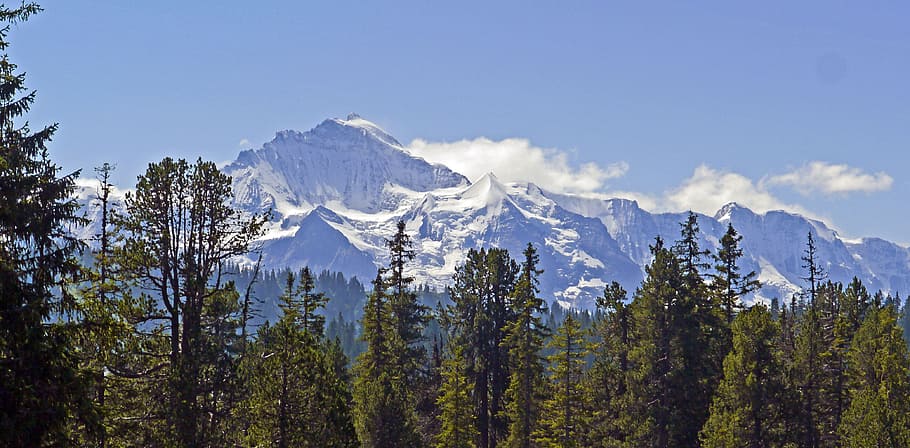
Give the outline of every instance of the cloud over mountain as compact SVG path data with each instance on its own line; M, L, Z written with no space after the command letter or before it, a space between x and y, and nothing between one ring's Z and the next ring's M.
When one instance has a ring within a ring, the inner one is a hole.
M489 172L495 173L498 178L505 182L522 181L530 181L545 189L557 192L582 194L598 192L604 189L606 181L623 176L630 167L624 162L616 162L605 167L594 163L585 163L576 168L570 164L570 154L566 151L553 148L543 148L535 146L526 138L510 138L497 141L482 137L473 139L466 139L453 142L432 142L421 139L413 140L406 148L410 153L434 163L439 163L467 176L470 180L475 180Z

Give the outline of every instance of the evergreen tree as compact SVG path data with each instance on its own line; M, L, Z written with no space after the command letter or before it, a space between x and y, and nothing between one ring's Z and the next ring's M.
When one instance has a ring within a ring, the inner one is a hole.
M675 255L663 245L663 241L659 237L651 248L653 260L646 268L646 278L635 294L630 309L633 325L632 341L629 353L631 366L628 378L627 399L629 403L627 418L629 435L628 443L633 446L684 446L671 441L671 437L676 431L671 413L685 405L684 395L696 391L675 389L677 379L682 362L678 338L674 330L674 312L681 300L680 293L684 288L680 265Z
M319 313L318 310L324 309L329 300L324 293L315 292L315 278L307 265L301 270L300 275L299 290L301 303L300 312L301 326L306 333L320 337L324 334L325 328L325 316Z
M77 205L73 198L77 173L58 177L60 169L49 158L47 145L58 126L52 125L33 132L26 123L17 123L35 101L35 91L25 92L25 77L6 56L10 24L23 22L42 9L34 3L23 3L13 9L0 5L0 51L5 52L0 61L0 446L15 447L55 446L70 443L69 429L79 425L87 439L100 431L100 422L88 389L93 380L97 381L97 370L85 371L79 368L70 323L58 318L73 312L74 304L69 287L78 271L75 255L83 246L68 231L68 226L83 223L76 215Z
M681 282L677 297L673 304L670 329L680 352L678 362L682 372L689 373L676 375L676 383L674 387L691 395L685 399L686 405L674 408L671 414L671 426L680 432L670 437L681 446L694 446L697 442L699 429L707 419L711 397L721 379L723 370L723 360L729 349L729 330L717 297L712 297L703 279L703 274L710 266L705 259L711 252L700 248L698 237L700 231L696 215L690 211L685 222L681 223L681 237L674 246L673 251L680 265Z
M757 275L753 270L745 275L741 275L738 261L743 255L743 251L740 246L743 237L738 235L731 222L720 242L720 247L715 257L715 274L711 276L711 289L714 295L720 302L728 324L732 323L735 313L740 305L740 301L743 296L758 290L761 286L757 279Z
M524 253L524 261L512 297L512 307L516 313L515 321L509 323L504 344L509 347L511 370L510 382L506 392L507 402L506 413L510 422L509 436L506 442L509 447L518 448L528 448L532 445L533 435L538 423L544 383L543 372L543 364L539 353L543 345L543 340L547 335L546 328L541 321L541 314L546 311L546 305L539 297L538 277L543 271L537 268L539 258L534 247L529 243Z
M305 315L316 311L321 305L312 307L305 294L298 292L307 290L306 275L302 275L299 284L295 285L293 275L289 273L285 293L280 297L283 315L274 327L262 326L253 351L244 361L245 380L250 390L250 396L243 409L250 414L250 424L244 442L254 446L294 447L299 446L326 447L357 447L353 422L348 411L348 397L347 386L332 354L338 351L320 335L314 332Z
M474 408L471 397L471 386L465 362L462 347L455 345L451 354L443 363L442 376L443 380L437 401L440 411L440 419L441 429L435 445L438 448L472 448L476 446L474 441L478 435L474 421Z
M230 178L219 171L213 163L200 160L191 165L185 161L166 158L160 162L150 164L145 174L139 176L135 192L126 195L126 213L118 223L125 236L123 245L117 248L117 261L127 274L135 278L144 294L135 302L132 311L136 332L144 335L148 362L155 363L138 377L166 367L167 379L156 387L165 394L166 402L159 405L157 418L164 418L167 425L160 443L177 443L187 447L207 445L210 434L200 429L219 425L204 421L213 415L205 397L213 387L206 373L214 360L205 354L225 351L223 347L213 349L210 345L215 325L230 321L239 326L235 318L210 314L214 312L240 313L237 304L215 304L213 298L240 297L231 293L234 283L222 283L220 274L227 260L247 252L250 242L260 235L266 216L246 218L228 205L232 196ZM147 378L160 383L160 378ZM222 334L232 333L222 329Z
M626 396L626 380L631 366L629 358L630 340L632 332L629 308L625 303L627 299L627 293L615 280L605 290L603 296L597 299L598 318L593 327L594 341L592 366L586 373L585 383L589 401L593 407L589 429L588 446L621 446L626 440L628 433L627 422L622 421L628 416Z
M110 377L118 372L112 368L117 356L117 349L128 335L130 327L120 312L121 298L123 294L123 283L113 256L114 236L112 230L112 222L115 215L113 208L117 205L112 195L114 188L110 180L114 167L106 162L100 167L95 168L98 178L97 198L89 205L96 209L100 220L98 233L91 238L94 246L90 266L83 268L82 277L85 281L76 292L75 313L77 323L74 334L82 367L91 372L94 377L92 394L102 419L96 433L83 426L85 422L76 422L75 432L79 444L106 447L109 443L109 434L118 418L114 411L118 406L107 397L117 397L117 391L109 390Z
M588 414L590 407L582 383L586 357L588 353L587 344L579 322L569 313L548 345L554 352L548 358L549 365L550 393L548 399L543 403L541 419L538 430L534 433L537 443L541 446L550 446L566 448L583 446L589 423Z
M839 427L843 447L899 447L910 446L910 361L907 348L897 324L897 313L893 307L887 306L880 309L873 309L865 319L856 334L848 355L850 368L848 374L851 392L851 402Z
M724 376L714 397L709 418L701 434L702 446L707 448L720 447L742 447L759 448L783 446L783 431L781 405L785 391L782 366L777 341L779 334L779 325L772 320L770 311L762 305L756 305L737 316L733 322L733 348L724 361Z
M392 347L393 357L408 387L417 387L419 376L425 365L426 353L423 344L423 331L428 321L428 308L419 303L416 292L411 288L414 278L405 274L406 265L413 260L415 254L410 236L405 232L405 222L398 221L396 234L387 243L390 255L390 265L387 271L388 277L385 282L390 291L388 291L390 316L396 335L395 341L400 344Z
M422 444L417 428L417 420L411 399L413 391L408 388L403 380L404 373L399 370L401 364L396 358L393 348L402 346L391 313L391 299L386 293L386 281L383 277L384 270L380 269L373 283L373 289L364 308L361 339L366 343L366 350L359 357L354 369L354 423L359 440L364 447L416 447Z
M502 414L505 394L509 380L508 346L503 343L506 336L506 328L516 317L509 303L519 268L505 249L469 249L464 265L457 267L450 293L452 303L443 315L451 334L449 345L458 347L464 354L467 365L467 373L472 386L478 438L476 445L483 448L493 447L507 436L508 423Z
M807 275L804 279L809 285L804 294L807 300L806 309L799 319L794 340L793 367L790 387L798 393L798 400L800 407L796 410L795 429L794 437L799 445L812 448L822 446L821 433L822 411L822 385L824 378L821 368L821 356L828 346L823 320L823 310L822 303L819 299L819 288L825 276L823 270L818 264L816 249L811 231L808 235L806 249L802 258Z

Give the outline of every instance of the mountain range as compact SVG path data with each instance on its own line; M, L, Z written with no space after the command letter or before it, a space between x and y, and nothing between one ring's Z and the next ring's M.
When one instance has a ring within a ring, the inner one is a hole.
M658 235L668 242L676 240L687 213L651 213L629 199L599 199L547 191L530 182L502 182L491 172L475 180L411 154L405 146L373 123L353 113L344 119L328 119L306 132L284 130L259 148L244 151L222 170L233 178L235 206L249 212L272 211L267 236L262 240L263 264L272 268L309 266L316 271L327 269L371 280L377 267L387 263L385 240L393 235L397 221L403 220L414 241L416 257L410 271L418 281L438 288L445 287L470 248L497 247L508 249L516 259L529 241L537 247L544 272L540 279L541 295L564 306L591 309L607 283L616 280L631 292L639 285L650 257L649 246ZM730 222L743 237L743 271L756 270L764 287L748 300L787 299L804 286L803 256L809 232L815 237L819 259L830 280L847 282L856 275L870 289L894 293L906 292L910 286L910 249L878 238L844 239L826 223L783 210L759 214L731 202L711 216L698 214L701 247L715 251ZM87 204L94 190L84 185L79 198Z

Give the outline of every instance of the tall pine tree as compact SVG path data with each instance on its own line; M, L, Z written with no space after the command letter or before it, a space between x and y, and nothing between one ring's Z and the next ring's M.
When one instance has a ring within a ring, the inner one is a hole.
M626 394L627 377L631 367L629 356L630 340L632 333L630 310L627 304L627 293L620 284L614 281L605 290L603 296L597 299L597 318L593 328L593 361L591 367L587 370L585 384L592 410L589 429L588 444L596 446L621 446L626 440L628 433L628 422L622 421L628 417Z
M474 448L477 435L474 410L471 395L472 388L461 346L455 344L449 357L443 362L442 375L443 380L437 401L440 411L440 419L441 429L435 444L435 448Z
M756 305L735 317L732 325L733 339L732 349L724 361L724 376L714 397L709 418L701 433L702 446L706 448L729 448L738 447L759 448L784 446L781 405L785 391L782 364L777 342L779 335L779 324L772 319L770 311L762 305Z
M483 448L495 447L498 442L505 439L508 431L507 421L503 414L505 395L509 380L509 349L503 342L506 336L506 328L516 317L509 300L519 271L519 265L513 261L505 249L469 249L464 265L456 267L453 286L449 290L452 303L446 310L444 318L450 327L451 337L448 344L457 346L464 354L467 366L467 374L471 382L477 429L477 446Z
M532 446L533 434L538 424L544 384L543 371L543 364L540 354L547 331L541 320L541 315L546 309L546 304L539 296L538 277L543 271L537 267L539 259L535 248L529 243L523 254L524 260L521 265L520 275L512 296L512 307L516 313L515 320L509 324L504 344L509 347L511 370L509 386L506 392L507 401L506 414L511 422L507 445L513 448L528 448Z
M155 366L143 370L150 372L166 368L167 378L154 378L167 400L159 406L157 418L164 418L165 430L161 432L162 443L175 443L189 447L207 445L212 432L202 430L213 425L205 420L213 415L205 396L210 392L215 378L207 375L216 360L206 355L220 356L225 347L212 348L214 332L228 333L215 327L233 318L221 313L239 313L239 304L215 303L228 297L239 298L232 290L234 284L221 282L220 273L229 260L248 251L250 242L261 234L266 216L245 217L228 205L232 197L230 177L220 172L213 163L200 160L191 165L185 161L166 158L150 165L144 175L139 176L136 189L125 198L126 213L118 223L125 236L123 245L118 248L118 261L126 273L137 280L137 286L144 293L134 310L135 331L153 340L147 342L147 359Z
M58 319L74 309L68 286L79 269L74 256L82 245L68 231L68 226L81 223L73 196L77 173L58 177L60 168L49 159L47 145L58 126L52 125L33 132L26 123L17 122L29 110L36 98L35 91L26 92L25 77L6 56L10 24L23 22L41 9L35 3L22 3L13 9L0 5L0 51L5 52L0 61L0 445L11 447L55 446L70 443L69 419L76 418L85 432L98 432L99 421L87 389L95 372L85 372L79 368L70 329L66 321Z
M910 356L897 323L897 313L891 305L871 310L857 332L848 355L850 368L848 373L851 395L851 402L840 424L839 432L842 437L842 447L899 447L910 446Z
M567 448L584 446L586 436L588 432L590 406L582 384L586 357L588 353L588 344L578 322L569 311L562 324L547 345L553 352L548 358L549 368L549 396L542 406L542 414L538 429L534 434L539 445Z

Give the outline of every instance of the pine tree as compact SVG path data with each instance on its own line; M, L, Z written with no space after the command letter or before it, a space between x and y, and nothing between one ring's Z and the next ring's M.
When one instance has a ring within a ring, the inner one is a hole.
M428 308L419 303L417 295L411 287L414 281L413 277L405 274L406 265L413 260L415 252L412 248L413 243L406 232L404 221L398 221L396 234L387 243L390 255L390 264L387 271L388 277L385 284L389 287L389 298L390 318L394 328L398 345L392 347L393 357L409 388L418 387L419 376L425 365L426 351L422 344L423 338L423 331L428 321Z
M848 355L850 368L848 374L852 399L839 428L843 447L897 447L910 446L910 356L900 330L897 326L897 313L893 307L887 306L880 309L873 309L865 319L856 334Z
M402 346L396 330L396 323L391 314L391 298L386 294L387 284L383 276L384 270L380 269L373 283L373 289L364 307L361 338L367 345L366 350L359 356L354 369L355 377L353 393L355 429L363 447L416 447L422 444L417 428L417 421L411 399L413 391L408 389L403 380L404 374L399 370L401 365L395 357L397 353L393 348Z
M629 434L628 443L633 446L682 446L671 442L671 435L676 432L671 413L687 405L680 395L696 392L692 390L674 390L683 363L677 335L675 334L673 313L682 299L679 293L684 290L680 265L675 255L663 245L663 241L658 237L651 249L653 260L646 268L646 277L635 294L630 309L633 325L632 341L629 353L630 367L627 391L628 411L625 417Z
M514 319L514 312L510 306L509 298L514 288L519 266L511 258L505 249L469 249L464 265L457 267L450 293L452 302L443 315L451 335L449 342L450 346L458 346L465 356L468 376L471 381L478 436L476 445L482 448L492 447L505 438L508 430L507 422L501 412L504 408L504 398L509 379L508 347L503 342L506 336L506 328Z
M109 444L109 433L116 424L116 402L111 402L108 397L116 397L118 392L109 390L110 377L118 372L111 367L116 364L117 350L129 333L130 327L120 311L124 285L113 255L114 236L111 228L117 204L113 196L114 190L111 180L113 165L106 163L95 169L98 179L97 198L90 205L97 210L100 221L98 233L91 238L94 246L90 265L83 268L82 277L84 281L76 292L74 316L77 316L74 337L81 358L80 364L94 376L92 396L101 414L101 421L96 434L77 421L74 430L81 444L104 447Z
M704 260L711 252L700 248L698 238L700 232L696 214L689 212L686 221L680 224L681 236L672 249L679 263L682 280L679 295L673 304L671 319L671 330L680 350L680 356L677 361L682 372L689 373L676 375L675 394L690 395L682 399L687 404L673 408L670 425L679 433L671 434L671 439L680 446L694 446L697 442L699 429L707 419L711 397L721 379L723 371L723 360L729 348L729 330L718 299L711 296L703 279L703 274L711 266Z
M83 246L68 231L68 226L84 224L76 215L78 206L73 198L77 173L58 177L60 169L49 158L47 145L58 126L52 125L33 132L28 125L15 122L29 110L36 97L35 91L25 93L25 78L4 54L0 60L0 447L32 447L68 444L74 435L68 433L74 419L90 439L99 431L100 421L88 389L97 376L95 368L85 371L79 368L70 322L60 319L74 310L69 287L78 271L75 255ZM0 51L7 52L10 25L23 22L41 10L35 3L23 3L13 9L0 5Z
M615 280L606 288L602 297L597 299L597 310L599 318L595 321L593 329L594 341L592 366L586 373L585 384L592 408L588 445L597 446L622 446L628 435L628 429L622 420L627 416L626 382L631 366L629 358L630 340L632 332L629 308L625 303L627 299L627 292Z
M324 293L319 293L315 292L315 278L307 265L301 270L299 284L300 312L301 328L308 334L320 337L324 334L325 326L325 316L318 313L318 310L325 308L329 300Z
M155 418L165 418L166 427L161 437L184 446L206 445L209 434L200 429L219 425L204 421L212 415L204 396L211 390L213 378L206 375L213 361L207 354L219 352L210 346L216 325L229 321L239 324L233 317L212 315L215 310L238 314L240 306L213 306L213 297L240 297L231 293L233 283L222 283L220 274L227 260L247 252L250 242L261 234L266 216L245 217L228 205L232 196L230 178L219 171L213 163L200 160L191 165L185 161L166 158L160 162L150 164L145 174L139 176L135 192L126 195L126 214L117 222L124 235L123 245L117 248L117 261L127 274L136 279L138 288L144 293L133 305L135 331L153 340L144 342L151 367L133 370L142 377L166 367L167 378L154 378L166 399Z
M772 320L770 311L762 305L756 305L737 316L733 322L733 348L724 361L724 376L714 397L709 418L701 433L702 446L706 448L721 447L742 447L759 448L783 446L783 421L780 407L783 401L784 387L783 371L777 341L779 334L779 325Z
M524 259L512 298L512 307L516 313L516 319L507 326L507 336L504 342L509 348L511 371L510 381L506 394L507 400L506 413L510 422L509 436L505 444L514 448L528 448L532 445L533 433L537 427L543 390L543 364L539 353L543 345L543 341L547 334L546 328L541 321L541 314L546 311L546 305L538 296L538 277L543 271L537 268L539 258L534 247L529 243L524 253Z
M728 324L732 323L735 313L740 305L740 301L742 297L759 289L761 285L757 279L757 275L753 270L745 275L741 275L738 261L743 255L743 251L740 246L743 237L738 235L731 222L720 242L720 247L715 257L715 274L711 276L711 289L713 294L720 302Z
M474 442L477 436L476 426L474 422L474 408L471 397L472 389L469 378L462 348L454 345L450 355L443 363L442 376L443 380L437 401L440 411L440 419L441 429L435 445L438 448L472 448L476 446Z
M828 346L823 320L823 309L818 293L825 275L817 260L817 251L811 231L808 235L806 249L802 258L807 275L804 279L809 284L805 294L807 305L804 314L800 316L796 329L793 374L791 387L797 391L800 407L797 411L795 424L797 432L795 436L799 445L811 448L822 446L820 427L823 415L821 414L823 373L821 369L821 356Z
M548 344L553 353L548 357L550 386L550 394L547 400L543 403L541 419L538 429L535 433L535 439L540 446L550 446L566 448L583 446L589 423L588 414L590 407L582 383L585 365L585 359L588 353L587 344L579 323L570 312Z
M244 379L250 390L250 396L243 410L250 414L251 425L246 434L245 443L256 446L263 445L282 447L308 446L317 447L357 447L353 423L348 410L348 397L347 386L332 354L338 351L319 334L314 333L310 323L304 316L317 311L323 305L313 306L300 291L307 291L306 275L301 275L300 284L295 285L294 276L289 273L284 294L280 298L283 315L274 327L262 326L253 353L244 359Z

